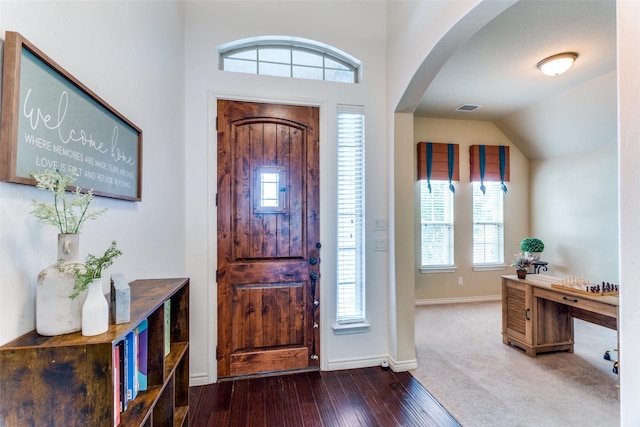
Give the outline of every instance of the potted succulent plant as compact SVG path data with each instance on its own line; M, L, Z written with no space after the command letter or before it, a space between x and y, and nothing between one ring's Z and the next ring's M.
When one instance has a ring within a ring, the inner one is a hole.
M526 278L527 268L531 265L531 261L524 253L520 252L515 254L515 258L513 263L510 265L516 268L517 277L522 279Z
M544 243L540 239L533 237L528 237L523 239L520 245L521 250L523 251L528 258L534 261L538 261L540 258L540 254L544 249Z

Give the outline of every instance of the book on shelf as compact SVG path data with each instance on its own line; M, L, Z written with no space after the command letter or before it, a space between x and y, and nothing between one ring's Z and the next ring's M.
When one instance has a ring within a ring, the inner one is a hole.
M118 353L119 361L119 402L120 412L124 412L127 408L126 391L125 359L125 346L126 340L120 340L116 345L119 349Z
M113 386L114 400L113 398L114 406L113 410L114 412L114 426L119 426L120 422L121 403L120 398L120 348L117 344L113 348Z
M118 372L119 412L125 412L128 408L128 403L136 398L139 390L147 390L147 364L148 342L148 320L144 319L136 328L130 332L119 342L114 347L114 369ZM116 356L118 358L117 369L115 360ZM143 375L140 374L142 368Z
M171 313L171 300L167 299L164 303L164 342L165 358L170 352L170 337L171 319L170 321Z
M136 368L137 352L136 346L135 331L131 331L126 337L126 356L125 360L126 370L126 396L128 402L136 398L138 389Z
M123 411L126 411L128 408L128 403L131 399L129 397L129 358L130 358L129 354L131 350L129 345L129 341L126 336L123 340L124 346L124 352L123 363L121 369L123 373L124 378L123 385L124 383L123 391L124 389L123 402Z
M136 329L138 338L138 389L141 391L147 390L147 378L148 344L148 319L143 319Z

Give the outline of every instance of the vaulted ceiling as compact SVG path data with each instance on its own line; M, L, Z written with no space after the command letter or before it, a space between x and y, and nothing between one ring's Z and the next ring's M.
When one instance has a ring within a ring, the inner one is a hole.
M482 28L446 62L429 86L415 112L415 116L493 121L528 158L535 159L563 156L594 149L602 145L615 143L617 138L616 47L615 0L520 0ZM535 66L539 61L551 55L567 51L578 53L578 57L572 68L563 75L553 77L543 76ZM481 105L476 110L468 112L454 110L462 104Z

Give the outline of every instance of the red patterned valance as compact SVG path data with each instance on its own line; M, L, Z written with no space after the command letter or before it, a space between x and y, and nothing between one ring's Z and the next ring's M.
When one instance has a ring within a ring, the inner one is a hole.
M427 144L431 144L432 159L431 160L431 180L449 180L449 145L453 145L453 157L452 161L453 169L451 176L451 181L459 181L459 144L436 143L420 142L417 146L417 180L425 180L428 178L427 169Z
M504 149L504 181L501 177L500 162L500 146L494 145L484 145L484 154L485 160L483 181L488 182L494 181L501 182L510 182L510 165L509 146L502 146ZM481 181L480 149L480 145L473 145L469 147L470 161L470 181Z

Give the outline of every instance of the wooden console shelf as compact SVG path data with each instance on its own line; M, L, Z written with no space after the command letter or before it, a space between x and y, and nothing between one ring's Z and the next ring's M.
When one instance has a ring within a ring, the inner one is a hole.
M573 352L574 342L573 317L577 318L612 329L617 330L618 296L584 295L552 286L561 280L554 277L536 274L528 275L526 279L519 279L515 276L502 276L502 322L503 344L514 345L524 350L528 356L534 357L539 353L554 351L566 351Z
M118 405L114 395L114 347L139 325L144 319L148 319L148 390L138 392L137 397L129 402L126 411L120 413L120 426L188 426L189 400L189 280L185 278L137 280L131 283L131 308L130 323L109 326L109 331L97 336L84 337L80 332L46 338L32 331L0 347L0 426L32 425L39 426L113 426ZM168 324L169 352L165 357L165 328ZM170 300L169 319L165 319L165 303Z

